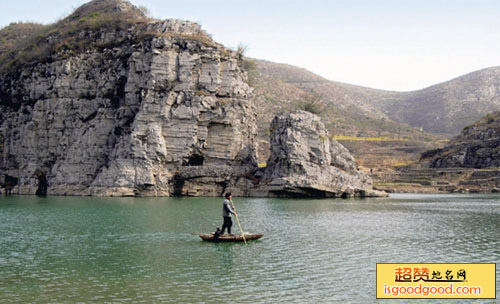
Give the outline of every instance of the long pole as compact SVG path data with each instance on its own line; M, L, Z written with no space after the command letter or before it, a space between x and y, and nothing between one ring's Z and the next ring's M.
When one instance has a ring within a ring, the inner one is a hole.
M238 225L242 236L244 241L245 245L247 245L246 239L242 228L238 217L236 209L232 200L231 198L230 201L233 209L235 213L235 215L237 222Z

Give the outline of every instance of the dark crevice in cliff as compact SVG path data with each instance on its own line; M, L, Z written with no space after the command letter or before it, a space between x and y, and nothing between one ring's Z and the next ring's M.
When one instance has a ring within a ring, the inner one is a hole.
M12 189L17 185L18 185L18 177L11 176L7 174L4 175L4 180L3 184L0 185L1 186L5 189L6 194L9 195L12 193Z
M1 87L0 89L0 100L1 104L4 104L4 102L6 103L10 98L10 94L6 93Z
M224 181L222 182L217 182L216 184L220 186L222 189L219 194L219 196L223 197L222 196L226 193L227 185L228 187L228 182Z
M273 195L277 197L296 198L309 198L313 197L318 198L333 198L338 197L336 194L329 192L312 188L299 187L295 188L288 188L281 190L276 190L270 191ZM346 198L350 196L346 193L343 193L339 195L342 198Z
M182 196L183 194L183 189L185 181L184 177L183 179L179 174L176 174L173 179L174 188L173 191L173 196Z
M94 111L94 112L90 114L84 118L82 118L80 119L82 123L85 123L93 119L97 116L98 112L99 111Z
M118 126L114 128L113 133L115 136L119 137L121 136L123 131L122 132L123 128Z
M204 162L204 156L202 155L195 154L191 155L187 162L187 163L183 164L186 166L202 166Z
M36 195L41 196L45 196L47 195L48 187L49 186L45 172L44 172L40 170L36 170L35 175L38 180L38 187L36 191Z
M125 97L125 87L127 82L127 78L123 76L120 76L116 85L116 96L115 94L113 105L116 107L114 108L118 108Z
M0 105L2 105L12 110L17 111L19 110L21 106L21 102L18 101L16 97L12 95L5 92L4 90L0 89ZM2 81L0 77L0 85Z

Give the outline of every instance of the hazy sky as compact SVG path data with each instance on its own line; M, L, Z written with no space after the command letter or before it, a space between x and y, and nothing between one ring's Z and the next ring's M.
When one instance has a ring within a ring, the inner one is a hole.
M211 33L216 41L235 48L240 42L249 47L248 56L302 67L329 79L376 88L401 91L418 89L450 79L482 68L500 65L500 1L473 0L427 1L411 0L391 1L357 0L341 1L301 0L246 0L130 0L133 4L147 6L155 18L178 18L199 22L207 32ZM0 27L18 21L31 21L50 23L68 14L75 8L88 1L82 0L0 0L2 4L0 14Z

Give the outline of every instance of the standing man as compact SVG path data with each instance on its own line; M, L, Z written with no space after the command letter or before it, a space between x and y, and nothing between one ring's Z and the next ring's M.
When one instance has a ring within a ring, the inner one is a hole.
M228 234L231 234L231 229L232 223L231 214L236 214L232 208L231 209L231 204L230 200L232 199L232 194L229 192L225 194L225 198L223 202L223 208L222 212L223 218L223 224L221 234L222 235L224 234L226 227L228 231Z

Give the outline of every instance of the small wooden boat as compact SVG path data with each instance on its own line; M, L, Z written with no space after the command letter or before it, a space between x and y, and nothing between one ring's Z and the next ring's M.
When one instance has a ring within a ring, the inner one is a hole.
M216 242L244 242L243 238L241 234L225 234L218 237L218 239L215 238L214 233L209 234L205 234L199 233L201 234L198 234L203 241ZM263 235L264 234L245 233L245 240L247 241L260 239Z

